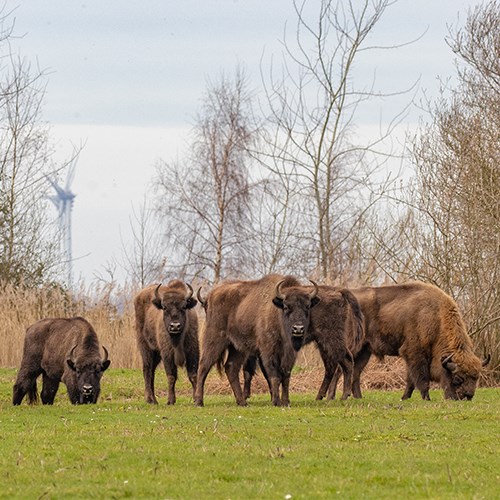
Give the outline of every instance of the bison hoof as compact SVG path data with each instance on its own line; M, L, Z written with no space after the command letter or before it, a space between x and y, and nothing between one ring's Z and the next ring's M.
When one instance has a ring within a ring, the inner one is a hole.
M195 401L194 404L197 407L203 407L204 405L203 401Z

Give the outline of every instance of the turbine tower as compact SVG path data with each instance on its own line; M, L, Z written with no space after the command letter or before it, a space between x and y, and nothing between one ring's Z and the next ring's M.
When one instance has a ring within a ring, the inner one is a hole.
M61 240L66 269L66 277L68 289L72 290L72 239L71 214L73 206L73 202L76 195L70 189L74 176L76 164L76 160L73 160L70 165L68 171L65 186L61 187L55 180L48 177L47 178L57 194L48 197L54 204L58 211L58 227Z

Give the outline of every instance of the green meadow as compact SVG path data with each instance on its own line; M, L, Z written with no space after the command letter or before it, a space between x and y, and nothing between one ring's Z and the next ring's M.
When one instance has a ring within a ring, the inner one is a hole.
M231 395L206 395L204 408L194 408L185 378L180 379L177 405L167 407L165 395L158 391L162 403L153 407L143 402L141 371L111 369L103 376L101 399L97 405L71 406L62 385L54 406L11 406L12 385L17 371L10 369L0 369L0 498L101 498L230 499L248 498L291 499L330 498L500 498L500 389L479 389L473 402L444 401L441 391L431 391L432 402L422 401L417 393L410 401L400 402L400 391L366 391L363 400L314 401L314 393L292 393L292 408L272 408L267 394L253 395L247 408L237 407ZM165 389L165 376L158 372L157 389Z

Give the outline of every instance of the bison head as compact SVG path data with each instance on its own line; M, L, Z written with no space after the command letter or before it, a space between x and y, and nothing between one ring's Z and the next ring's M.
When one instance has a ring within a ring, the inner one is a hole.
M156 287L154 297L152 301L157 308L163 311L163 319L166 330L170 335L172 339L179 338L181 333L184 331L186 323L186 311L194 307L198 303L193 297L193 288L187 283L188 293L180 293L176 290L167 292L160 297L159 291L161 284Z
M102 360L94 361L90 361L84 357L75 359L74 354L77 344L71 350L67 362L68 366L74 373L76 377L76 384L79 396L79 403L82 404L96 403L100 393L100 382L103 372L109 367L110 363L107 349L103 346L105 356Z
M482 362L476 356L472 354L465 359L463 354L459 355L453 354L443 357L441 361L442 367L444 368L443 385L445 393L445 398L456 400L472 400L475 392L482 366L486 366L490 359L490 355ZM453 358L460 358L464 358L463 362L459 362Z
M291 338L293 346L296 351L300 350L303 344L305 335L308 330L310 321L310 309L316 305L321 300L317 297L318 289L318 285L311 280L315 288L310 292L299 286L289 287L285 294L281 289L284 279L277 284L273 300L273 304L277 307L282 310L283 325L285 334L289 334Z

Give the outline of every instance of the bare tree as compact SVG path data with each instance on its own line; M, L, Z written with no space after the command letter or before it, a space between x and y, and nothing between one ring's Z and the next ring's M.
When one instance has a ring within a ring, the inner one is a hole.
M269 147L261 157L262 161L273 174L289 182L290 196L288 213L300 213L301 226L294 229L302 234L296 251L301 253L300 261L311 263L322 280L333 281L344 273L351 263L346 260L355 230L387 189L391 180L379 172L393 152L387 141L405 113L405 109L374 137L361 139L355 135L355 127L364 106L384 95L374 90L374 83L366 88L356 86L355 63L370 47L366 42L385 11L394 2L383 0L358 2L321 0L317 19L311 20L305 16L305 2L294 2L297 24L294 41L284 40L283 72L276 77L273 66L268 78L264 77L270 116L266 143Z
M162 239L160 230L156 220L153 208L148 206L147 202L145 199L138 210L133 209L133 216L130 220L130 226L132 239L130 243L125 243L122 239L123 258L120 265L124 269L133 288L143 288L147 285L154 282L160 282L166 273L167 258L165 254L165 249Z
M168 256L172 270L177 276L198 275L213 282L233 274L240 274L246 245L250 239L248 209L252 186L249 173L249 157L247 151L255 138L255 126L252 120L250 93L247 89L246 77L239 69L232 80L223 75L218 83L209 85L194 127L190 152L183 160L168 163L163 161L158 164L156 186L156 207L161 216L162 225L167 241Z
M57 246L49 241L50 224L46 215L46 203L45 196L48 185L44 176L53 170L51 165L47 129L41 120L41 108L45 91L40 70L32 72L29 64L13 55L5 58L2 70L3 78L0 84L0 225L0 279L16 283L36 284L50 277L56 266Z

